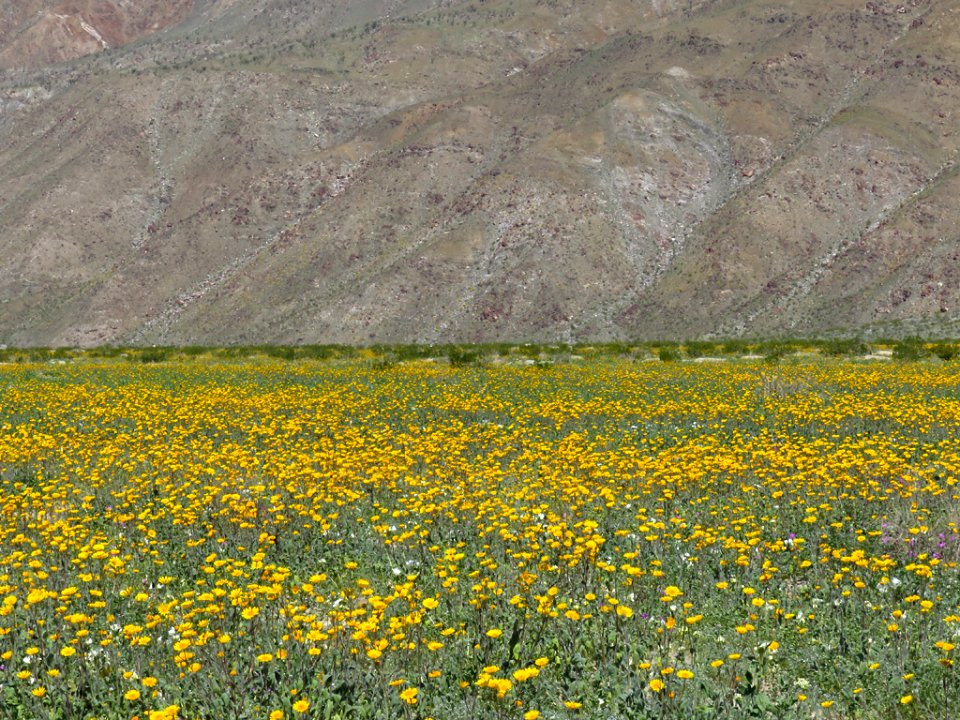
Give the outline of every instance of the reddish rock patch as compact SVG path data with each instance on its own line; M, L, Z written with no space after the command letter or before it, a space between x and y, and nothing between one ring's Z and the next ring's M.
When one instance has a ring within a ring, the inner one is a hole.
M163 2L120 3L115 0L69 0L65 2L42 2L26 3L6 11L4 19L7 30L0 35L0 69L19 68L33 68L64 61L103 50L107 47L116 47L179 23L189 14L193 7L193 0L167 0Z

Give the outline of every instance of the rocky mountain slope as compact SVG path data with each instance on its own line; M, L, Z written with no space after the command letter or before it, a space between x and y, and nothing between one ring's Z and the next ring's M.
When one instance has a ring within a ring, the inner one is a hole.
M859 1L759 0L243 0L156 2L31 0L4 11L0 61L0 343L21 344L480 341L853 333L960 333L960 0Z
M0 12L0 69L21 68L38 68L122 45L181 22L192 9L192 0L168 0L164 2L141 2L134 0L19 0L4 5Z

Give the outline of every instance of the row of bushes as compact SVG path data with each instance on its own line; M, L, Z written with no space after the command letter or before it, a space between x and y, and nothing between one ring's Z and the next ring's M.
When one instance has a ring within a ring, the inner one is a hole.
M935 357L943 361L952 361L960 355L960 344L956 341L930 342L914 337L871 344L858 339L748 341L739 339L714 342L706 341L630 343L620 342L585 344L498 343L423 345L376 345L367 347L340 345L259 345L216 347L199 346L125 347L105 346L83 350L71 348L26 348L0 349L0 362L39 362L71 359L75 357L118 358L140 363L156 363L179 358L205 356L220 359L274 358L288 361L305 360L343 360L370 359L384 366L407 361L430 358L447 360L453 366L472 365L494 357L527 359L541 365L569 359L573 356L622 356L640 359L654 357L666 362L700 358L754 355L775 361L801 351L814 351L829 357L861 357L874 352L877 346L892 348L892 357L897 360L912 361Z

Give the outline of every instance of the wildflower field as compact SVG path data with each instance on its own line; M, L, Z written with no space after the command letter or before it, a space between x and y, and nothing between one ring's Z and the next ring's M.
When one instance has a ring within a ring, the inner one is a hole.
M936 360L918 363L810 359L785 362L662 363L596 358L549 368L416 362L380 367L369 361L233 361L206 357L142 364L110 359L0 365L0 719L61 719L498 718L948 718L960 709L960 501L960 365Z

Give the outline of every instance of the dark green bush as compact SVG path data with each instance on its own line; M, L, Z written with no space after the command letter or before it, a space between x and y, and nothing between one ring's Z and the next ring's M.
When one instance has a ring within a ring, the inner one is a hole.
M247 357L251 354L251 350L249 348L242 346L227 346L216 350L215 353L216 357L226 359L237 359Z
M270 345L263 348L262 352L269 357L290 361L296 359L296 349L291 346L278 346Z
M932 348L932 353L943 361L951 361L957 357L960 351L956 345L944 343L939 343Z
M150 348L140 351L136 356L137 360L142 363L155 363L164 361L168 359L170 355L170 350L167 348L158 348Z
M758 351L763 357L766 362L773 363L779 362L782 359L796 350L789 343L771 342L765 342L758 345Z
M422 359L434 356L437 351L435 347L427 345L404 345L394 348L393 352L399 361L404 361Z
M824 355L833 357L848 356L861 356L869 354L872 351L870 345L859 339L834 339L825 341L821 345L821 351Z
M895 344L893 350L893 358L897 360L906 361L917 361L929 356L929 353L921 339L914 337L909 337Z
M744 340L734 339L723 342L722 351L724 354L735 355L739 355L746 354L748 350L748 345Z
M703 341L690 341L685 344L686 355L690 358L700 358L716 354L717 348L714 343Z
M480 358L480 354L479 350L458 346L454 346L449 349L447 357L451 366L456 367L460 367L475 364L477 364Z

